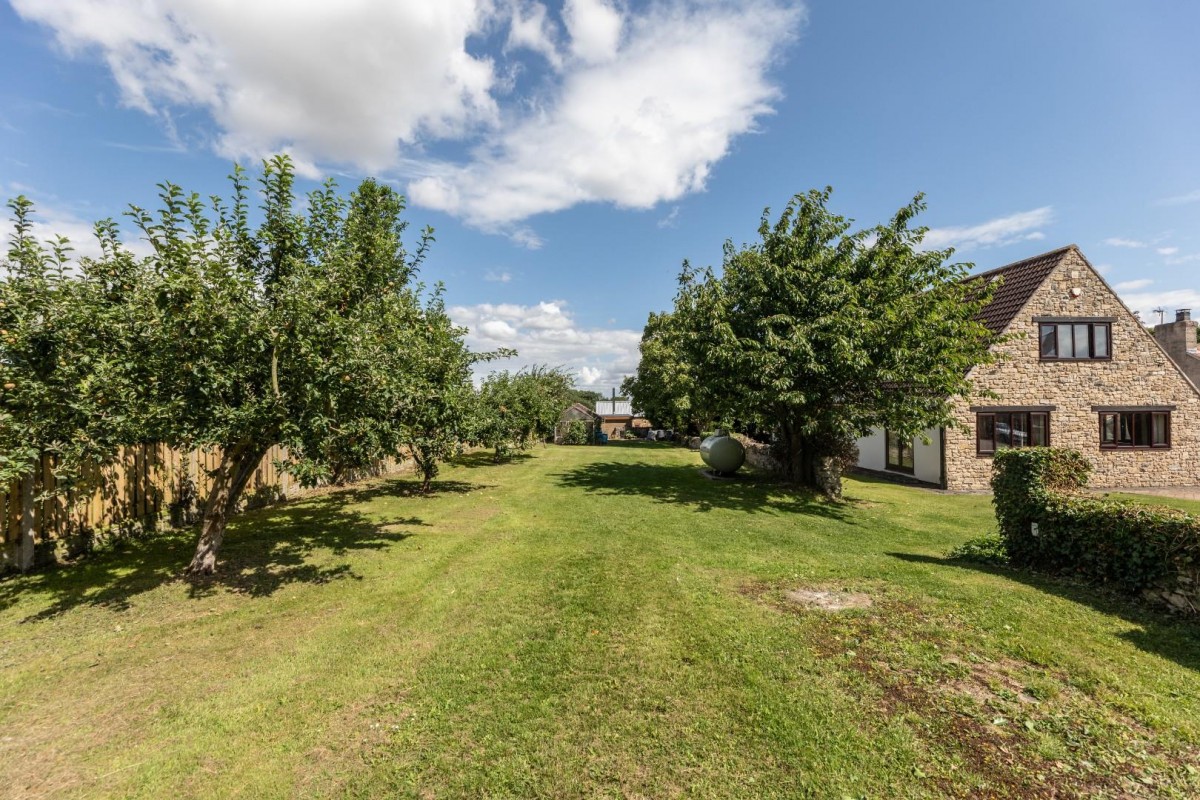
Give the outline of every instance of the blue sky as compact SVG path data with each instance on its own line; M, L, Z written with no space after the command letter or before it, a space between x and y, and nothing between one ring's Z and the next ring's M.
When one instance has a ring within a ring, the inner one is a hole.
M580 383L606 390L636 365L636 346L647 312L670 307L680 262L718 263L723 240L750 241L764 205L779 210L793 193L832 184L834 209L867 225L884 219L919 191L927 193L930 241L985 269L1075 241L1129 303L1151 321L1154 307L1200 306L1200 57L1200 3L1023 0L989 3L835 0L735 2L724 0L464 0L322 3L275 0L0 0L0 191L36 199L46 228L86 241L90 221L153 202L156 182L170 180L205 194L221 191L233 159L251 163L278 149L292 152L309 179L333 174L347 190L368 174L391 181L410 198L410 221L434 226L439 239L422 277L446 282L449 302L477 347L516 346L523 362L563 364L577 371Z

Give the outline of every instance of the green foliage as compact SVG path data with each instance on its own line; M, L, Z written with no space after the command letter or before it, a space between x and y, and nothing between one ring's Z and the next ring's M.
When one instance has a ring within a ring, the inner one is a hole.
M604 395L597 391L572 388L570 391L569 404L580 403L593 411L597 402L606 399Z
M1039 448L1004 449L994 455L991 485L994 492L993 500L1001 536L1006 540L1012 560L1018 564L1032 564L1040 562L1041 540L1031 535L1031 524L1040 520L1054 492L1071 493L1086 486L1091 469L1090 463L1078 451L1062 448Z
M582 420L571 420L567 425L562 437L562 443L566 445L585 445L591 443L593 426Z
M30 203L22 197L10 204L17 222L8 255L8 276L0 287L0 481L30 470L41 450L56 455L62 478L69 479L86 461L108 458L120 444L157 440L178 448L215 445L224 453L205 504L204 529L193 570L211 572L226 520L267 448L286 445L291 459L284 466L307 484L334 480L409 447L427 471L456 446L471 399L469 368L474 359L446 317L439 288L424 308L413 280L432 240L432 230L424 229L411 253L403 244L405 200L386 185L367 179L346 199L330 181L308 195L306 207L295 194L293 165L285 155L265 161L259 181L259 224L251 225L251 185L240 166L231 174L231 198L203 200L171 183L160 184L160 204L155 212L132 206L129 214L154 251L149 258L136 258L121 244L111 220L96 225L102 256L81 260L77 273L66 269L68 244L60 238L47 247L33 241Z
M971 539L952 549L947 555L949 559L994 566L1004 566L1009 564L1009 556L1005 541L1001 536L989 535Z
M497 461L525 448L534 442L551 437L564 409L571 403L572 377L564 369L534 366L515 373L504 371L492 373L483 383L476 399L472 427L472 441L494 450Z
M682 349L682 331L679 324L681 318L671 313L650 313L639 347L640 359L636 373L622 381L621 391L629 395L634 407L659 427L686 430L693 426L700 427L710 421L709 416L698 402L696 377Z
M470 437L471 414L474 407L474 391L471 380L471 367L475 363L511 353L511 351L478 354L469 352L464 342L466 330L453 324L445 311L442 295L443 290L440 284L426 306L424 316L425 326L418 329L407 355L409 359L407 373L412 378L404 406L396 412L402 440L423 479L423 490L428 492L432 480L438 475L440 463L462 452L464 442Z
M832 496L840 495L839 463L850 442L875 427L885 427L904 436L915 436L928 427L956 424L951 413L955 401L972 393L968 372L973 366L995 360L989 348L995 337L974 318L988 299L987 290L965 279L969 265L949 262L951 250L926 250L920 245L926 229L909 225L925 205L919 195L887 223L851 233L849 221L827 210L831 189L796 196L773 225L764 211L758 243L737 248L727 241L721 273L684 266L674 310L668 319L652 319L643 342L652 352L662 338L669 356L651 368L683 385L677 390L663 377L656 381L666 396L711 410L717 416L776 429L786 456L785 465L791 480L819 487Z
M307 212L298 214L292 165L285 156L266 162L260 180L262 225L253 230L249 221L249 189L240 167L231 176L233 195L229 204L213 197L211 221L199 197L164 183L157 215L137 208L130 213L156 251L152 261L159 319L147 353L159 378L148 423L155 438L179 446L214 445L229 449L241 444L250 459L275 443L285 443L293 455L295 472L309 482L332 478L394 452L400 443L392 412L405 401L410 384L405 355L421 322L421 310L410 282L432 238L428 230L411 256L401 243L403 201L392 189L368 179L345 201L330 181L307 197Z
M992 484L997 518L1006 548L1014 564L1075 576L1092 582L1110 585L1132 594L1200 563L1200 518L1174 509L1097 497L1078 492L1086 485L1090 464L1076 451L1053 448L1026 448L996 454Z
M15 221L6 256L6 275L0 283L0 485L34 473L43 452L53 456L60 489L72 486L88 463L108 461L121 443L142 441L143 429L137 424L139 387L155 378L141 361L131 358L153 325L145 279L137 261L119 245L116 225L109 219L94 226L103 255L98 259L83 258L74 269L68 265L72 247L62 236L43 244L33 236L33 204L23 196L8 203Z

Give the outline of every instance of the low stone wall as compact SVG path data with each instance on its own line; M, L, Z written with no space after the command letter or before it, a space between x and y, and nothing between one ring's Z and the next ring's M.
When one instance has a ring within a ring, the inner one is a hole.
M783 468L771 451L771 446L757 442L741 434L732 434L734 438L742 444L746 453L746 463L754 468L770 472L781 472Z
M1143 597L1148 601L1165 606L1172 611L1191 616L1200 615L1200 566L1179 573L1173 580L1164 581L1150 589L1144 590Z

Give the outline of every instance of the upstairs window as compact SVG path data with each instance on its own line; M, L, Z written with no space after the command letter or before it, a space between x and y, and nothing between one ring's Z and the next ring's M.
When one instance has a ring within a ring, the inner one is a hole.
M1039 323L1040 356L1042 360L1106 360L1111 358L1111 322L1084 322L1056 321Z
M1048 446L1050 442L1049 412L1044 411L1017 411L978 413L976 427L977 455L990 455L999 450L1019 447Z
M1171 420L1169 411L1114 411L1100 413L1100 444L1102 449L1165 449L1170 447Z
M904 472L910 474L914 472L914 459L912 441L903 439L892 431L886 431L887 450L886 465L887 470Z

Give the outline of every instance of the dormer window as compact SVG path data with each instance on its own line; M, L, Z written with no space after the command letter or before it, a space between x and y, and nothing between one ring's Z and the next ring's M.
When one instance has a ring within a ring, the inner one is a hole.
M1039 350L1041 360L1110 360L1112 353L1111 330L1111 320L1071 319L1039 320Z

